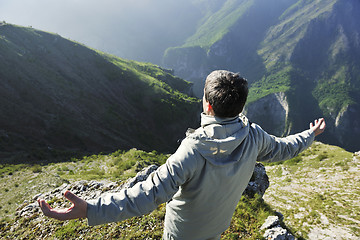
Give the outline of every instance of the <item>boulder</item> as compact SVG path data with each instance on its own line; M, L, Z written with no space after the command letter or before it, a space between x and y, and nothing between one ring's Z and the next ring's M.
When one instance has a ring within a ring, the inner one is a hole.
M285 229L279 226L272 228L266 230L264 235L263 236L265 239L270 240L295 240L295 237Z
M264 165L261 163L257 162L252 176L248 185L243 194L253 197L256 194L260 194L258 195L263 196L266 190L269 186L269 181Z
M263 225L262 225L260 229L262 230L266 229L264 234L263 237L268 240L295 240L295 238L287 229L283 228L280 224L280 220L278 216L269 216L265 221Z

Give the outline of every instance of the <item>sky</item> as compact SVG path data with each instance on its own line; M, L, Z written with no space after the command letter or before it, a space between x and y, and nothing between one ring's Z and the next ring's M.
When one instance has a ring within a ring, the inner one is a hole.
M101 37L107 30L107 27L113 27L119 20L124 22L128 16L133 14L137 11L143 11L150 6L150 0L141 0L137 1L131 0L106 0L102 1L90 0L0 0L0 21L3 20L9 23L25 26L30 26L42 30L57 33L64 37L70 38L76 40L82 41L91 45L100 45Z
M186 16L186 7L189 7L191 1L167 0L105 0L101 1L95 0L0 0L0 21L23 26L31 26L34 28L58 34L66 38L80 42L90 47L114 54L125 58L135 54L137 48L141 55L141 47L148 48L152 48L156 51L164 50L159 45L169 45L170 43L160 43L155 46L155 41L163 41L168 40L175 45L179 44L182 40L180 36L183 28L181 24L191 25L186 21L192 21L194 16L189 15L183 22L180 16ZM135 44L142 45L144 46L136 46ZM139 58L138 60L142 60L140 55Z

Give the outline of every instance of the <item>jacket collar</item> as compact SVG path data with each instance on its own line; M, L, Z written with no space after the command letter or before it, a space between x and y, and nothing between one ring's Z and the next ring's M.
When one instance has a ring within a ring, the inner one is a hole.
M214 116L208 115L207 116L204 112L202 113L201 114L201 126L204 127L208 125L214 124L218 124L223 125L230 124L238 122L242 122L244 127L245 126L248 124L248 120L243 114L239 114L241 115L230 118L222 118Z

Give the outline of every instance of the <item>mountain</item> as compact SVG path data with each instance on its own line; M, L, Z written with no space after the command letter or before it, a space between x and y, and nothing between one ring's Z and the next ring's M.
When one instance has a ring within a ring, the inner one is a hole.
M247 78L251 85L246 112L251 121L258 123L269 132L280 136L306 129L310 121L321 116L326 118L328 130L319 140L341 146L351 151L360 150L358 140L360 136L360 24L357 17L360 10L360 3L356 1L326 0L309 1L297 0L237 0L215 1L197 1L205 9L196 31L184 41L182 45L168 48L164 54L163 65L174 70L175 75L194 82L194 91L199 98L202 94L204 79L209 72L215 69L226 69L240 73Z
M200 106L198 99L188 96L192 84L172 75L170 71L151 64L126 60L91 49L79 43L65 39L58 35L30 28L0 23L0 156L3 161L22 162L31 159L53 159L64 154L81 153L105 152L136 147L144 150L173 151L178 145L177 140L183 138L187 127L198 126Z

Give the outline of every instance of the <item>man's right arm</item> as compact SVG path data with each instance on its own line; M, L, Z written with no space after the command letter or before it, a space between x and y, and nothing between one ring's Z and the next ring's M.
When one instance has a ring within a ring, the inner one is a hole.
M71 207L66 209L54 209L42 199L38 200L39 205L46 216L60 220L67 220L87 217L89 225L97 225L110 222L117 222L135 216L139 216L150 212L155 209L160 204L169 200L178 190L179 186L192 177L196 170L196 162L189 156L194 153L182 143L176 153L171 156L164 165L161 166L144 181L136 184L131 188L122 190L117 193L112 193L101 197L95 200L91 200L87 202L67 190L64 196L73 203Z
M136 184L131 188L122 190L119 192L106 195L95 200L87 201L87 217L89 225L97 225L105 223L121 221L132 217L146 214L156 209L158 205L171 199L173 195L177 192L180 186L190 179L196 170L196 161L188 161L189 150L182 143L176 153L171 156L164 165L161 166L144 181Z

